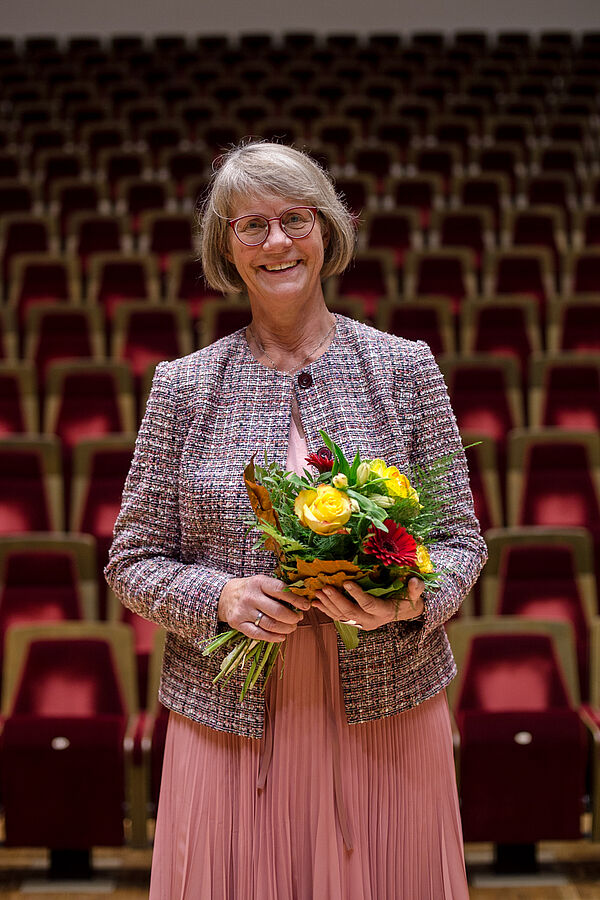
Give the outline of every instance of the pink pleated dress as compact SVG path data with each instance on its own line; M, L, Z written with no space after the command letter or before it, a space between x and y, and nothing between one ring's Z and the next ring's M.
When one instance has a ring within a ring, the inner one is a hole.
M338 670L336 629L331 621L315 610L305 615L303 622L286 641L284 676L275 671L269 681L265 732L261 741L213 730L171 711L168 726L151 877L150 900L468 900L460 818L454 770L450 721L445 691L398 715L353 726L347 725ZM307 447L292 420L287 468L301 472Z

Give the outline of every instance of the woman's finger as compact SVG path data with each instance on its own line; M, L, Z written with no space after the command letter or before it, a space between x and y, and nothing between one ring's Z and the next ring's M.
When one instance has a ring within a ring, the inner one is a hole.
M377 616L385 615L388 609L388 605L387 601L383 601L366 592L358 585L354 582L350 581L344 583L344 588L347 592L353 598L363 611L370 615Z
M338 620L344 617L344 606L347 605L347 601L344 602L345 598L340 593L333 588L327 587L317 593L320 602L324 612L332 618Z

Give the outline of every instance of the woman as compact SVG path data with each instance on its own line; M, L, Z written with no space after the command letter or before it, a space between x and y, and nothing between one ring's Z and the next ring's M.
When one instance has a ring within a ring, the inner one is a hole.
M235 148L221 160L202 214L202 260L207 281L224 292L247 290L252 312L251 325L188 357L158 366L125 490L106 576L126 606L168 629L160 696L170 713L151 882L151 900L293 900L465 900L467 893L445 689L456 669L442 624L455 612L481 569L486 553L473 512L464 456L459 453L448 474L446 501L431 555L436 567L445 571L440 590L423 597L421 580L411 579L409 600L394 604L373 598L354 585L321 592L312 607L298 597L293 611L283 584L271 576L275 560L245 528L251 513L241 472L254 452L300 472L307 454L320 448L319 430L325 429L349 456L382 457L405 473L461 447L443 380L427 346L387 335L326 310L321 280L346 268L353 252L354 224L324 172L305 154L284 146L258 142ZM254 638L286 643L285 671L240 703L241 673L225 685L212 683L222 658L202 656L202 648L227 624ZM349 652L338 642L332 619L355 620L362 630L358 649Z

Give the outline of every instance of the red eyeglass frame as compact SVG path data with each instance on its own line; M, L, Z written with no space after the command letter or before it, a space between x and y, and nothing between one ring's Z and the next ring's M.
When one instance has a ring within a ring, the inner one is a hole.
M270 217L270 218L258 213L252 213L227 220L227 224L231 227L237 239L245 246L259 246L267 240L270 234L270 223L273 221L279 221L279 226L285 235L293 240L297 240L305 238L309 236L314 228L317 219L318 207L300 206L294 206L288 208L282 212L280 216ZM261 242L254 244L248 244L241 239L235 228L236 223L241 219L256 216L266 220L267 224L267 233ZM302 210L309 210L313 215L313 221L311 227L307 233L300 236L295 236L288 234L282 224L281 220L285 214L295 209Z

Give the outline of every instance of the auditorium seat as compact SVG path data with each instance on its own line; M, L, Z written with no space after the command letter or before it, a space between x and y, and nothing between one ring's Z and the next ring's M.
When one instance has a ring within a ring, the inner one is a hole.
M501 862L505 845L531 845L543 840L579 840L587 755L586 734L578 714L579 697L573 635L567 622L527 620L521 617L503 616L455 621L447 628L460 675L449 687L449 701L458 725L459 776L463 830L466 841L493 841L497 846L497 862Z
M474 297L477 292L475 269L475 256L471 250L464 248L441 248L437 250L407 251L404 260L404 279L403 294L409 300L421 295L431 295L446 296L451 299L453 312L457 313L463 301Z
M51 187L48 208L50 214L58 223L63 240L68 232L71 219L75 214L83 212L93 213L107 208L108 197L105 185L96 181L78 178L74 179L69 178L56 180Z
M0 537L0 659L2 659L5 635L9 627L16 625L85 619L96 620L98 611L96 577L96 552L94 539L89 536L72 537L60 532L38 532L25 535Z
M27 435L14 435L0 440L0 535L37 531L61 531L64 524L63 501L63 486L60 444L55 436L34 437Z
M472 357L444 357L438 361L447 384L452 405L460 431L477 433L496 443L502 465L505 443L511 429L524 425L524 411L520 372L517 363L513 359L480 354Z
M518 615L536 619L549 619L569 622L572 627L576 645L581 697L589 697L589 642L591 625L598 612L598 599L594 574L593 547L589 533L583 528L565 529L533 526L490 530L485 534L490 557L481 577L482 614L487 615Z
M551 427L600 433L600 361L597 354L569 353L533 357L530 363L529 386L529 424L534 427Z
M555 271L559 272L562 259L567 250L568 244L564 213L562 209L554 207L530 206L525 210L509 210L504 213L501 238L504 249L513 246L534 246L545 247L551 251L553 258Z
M157 211L149 211L141 214L138 241L138 249L141 254L153 254L157 257L159 264L159 270L164 273L168 268L170 255L174 253L193 253L195 249L192 217L186 214Z
M108 551L112 542L114 524L120 509L122 493L133 455L135 431L131 433L118 435L114 434L79 441L73 450L69 521L70 531L76 534L82 533L91 535L95 538L97 547L97 577L100 617L105 618L107 613L106 586L103 575L103 570L108 558Z
M510 181L507 174L488 172L480 175L470 174L455 178L451 187L451 202L455 205L474 207L485 207L492 212L495 231L498 233L503 212L511 202L510 193Z
M162 118L157 121L144 124L140 127L139 136L142 145L148 154L155 169L158 165L162 152L168 149L176 150L181 146L185 136L183 123L175 118Z
M462 444L468 448L466 452L467 463L469 470L470 486L473 496L475 513L483 534L490 528L499 528L503 526L505 519L503 504L503 488L504 472L500 469L497 448L495 443L489 440L487 435L469 431L461 432Z
M112 329L111 355L113 359L127 362L135 378L139 380L150 363L155 364L161 360L174 359L191 353L194 349L193 328L188 309L182 304L166 306L161 304L138 303L140 302L121 303L116 309Z
M530 296L506 295L496 298L481 299L477 298L463 302L460 313L460 338L462 352L466 355L485 353L493 357L507 357L518 360L522 375L526 375L531 354L542 352L542 333L538 306Z
M126 177L119 180L115 187L115 212L120 215L128 215L132 232L136 235L139 231L142 213L150 211L168 211L174 194L172 182L154 177Z
M462 247L469 249L474 252L477 269L479 269L483 252L494 249L496 245L493 215L492 211L481 207L457 207L450 210L437 210L433 211L430 224L429 245L432 249Z
M198 320L198 343L200 347L204 347L225 336L249 324L251 319L251 309L248 301L241 297L234 295L230 297L221 297L217 299L208 299L203 303Z
M600 351L600 299L596 294L565 298L551 305L548 311L547 343L549 352L570 351L586 353Z
M82 272L87 276L90 256L99 253L129 253L132 249L132 238L127 217L109 213L101 213L85 211L75 213L70 216L66 231L65 246L67 255L78 257Z
M68 307L61 304L47 304L30 308L25 318L24 335L24 357L36 366L39 389L43 392L47 368L51 363L79 358L86 358L99 360L104 357L104 347L103 320L99 309Z
M395 265L394 255L390 249L367 249L357 251L351 265L342 273L329 279L326 283L326 291L328 296L342 296L346 295L359 296L363 298L367 315L372 315L376 307L379 298L398 295L398 282Z
M135 412L132 381L129 368L125 363L96 361L92 359L78 359L51 363L47 369L46 392L43 415L43 429L46 434L57 434L60 438L65 452L69 453L80 440L103 435L135 431Z
M100 150L98 157L98 171L106 180L111 198L115 201L119 195L118 191L122 182L128 179L140 179L150 171L150 161L147 154L140 150L122 147L116 148L112 147Z
M566 255L560 294L565 297L581 294L600 294L600 248L592 246L578 252L571 252Z
M221 292L209 287L204 279L201 261L188 253L180 254L175 253L170 256L168 272L166 274L166 303L185 303L194 320L200 315L204 304L209 300L222 299Z
M77 262L74 258L47 253L28 253L17 255L12 261L8 296L8 300L21 322L28 310L35 305L52 303L78 304L81 298L81 286L79 268Z
M3 686L3 728L0 763L7 846L43 846L51 851L51 873L65 863L66 850L81 865L84 857L89 867L91 846L122 846L125 842L123 815L139 818L140 804L131 794L131 752L138 714L131 636L127 627L103 623L70 622L66 623L12 627L7 634Z
M423 340L428 344L434 356L438 357L442 354L450 354L454 352L455 346L453 319L450 302L444 297L421 297L413 301L401 299L387 298L378 302L375 312L375 324L378 329L411 340Z
M0 221L0 257L3 282L7 282L10 274L12 261L17 254L30 253L57 253L59 249L58 235L52 217L36 215L29 213L3 215Z
M143 254L109 253L99 253L91 256L89 260L89 278L87 290L87 301L91 304L97 304L104 308L108 318L112 319L116 306L121 302L133 300L147 300L153 302L158 302L160 294L157 263L154 257Z
M508 482L507 489L508 509L508 525L538 525L558 527L585 527L592 533L596 547L600 539L600 441L596 433L583 431L571 431L554 428L524 430L518 428L508 438Z
M366 211L361 218L361 233L360 237L367 248L376 249L380 248L391 250L394 254L396 268L401 270L403 266L404 255L408 249L423 250L423 233L421 229L418 211L412 207L403 208L397 207L389 210L374 210Z
M37 391L33 366L29 362L0 360L0 439L12 434L25 433L36 433L39 429L39 416Z
M483 296L491 296L505 294L526 294L536 298L542 312L548 303L556 297L556 289L554 265L551 253L547 248L537 247L512 247L512 248L485 254L483 266Z
M429 226L432 211L442 206L444 185L442 177L437 173L421 173L414 175L406 175L388 178L385 190L389 206L400 207L411 207L416 209L419 214L421 228L426 230Z
M342 196L352 215L359 219L363 217L366 210L373 207L377 192L375 176L368 174L361 173L350 175L343 175L335 178L335 184L336 192Z

